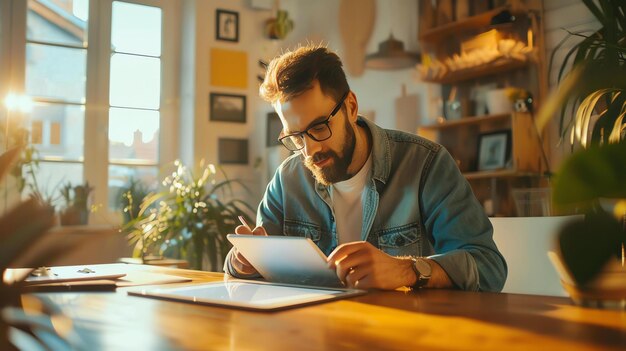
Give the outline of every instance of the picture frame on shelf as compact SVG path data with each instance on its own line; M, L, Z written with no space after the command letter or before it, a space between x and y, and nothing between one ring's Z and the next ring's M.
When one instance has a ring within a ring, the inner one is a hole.
M216 9L216 21L215 19L216 26L216 40L235 42L239 42L239 13L234 11L227 10L221 9Z
M227 138L218 138L218 162L221 164L231 164L247 165L249 162L248 139Z
M478 136L478 152L477 171L483 171L494 170L506 168L509 161L511 149L511 130L501 130L487 133L483 133Z
M246 96L242 95L219 93L210 93L209 118L210 121L217 121L237 123L246 123Z

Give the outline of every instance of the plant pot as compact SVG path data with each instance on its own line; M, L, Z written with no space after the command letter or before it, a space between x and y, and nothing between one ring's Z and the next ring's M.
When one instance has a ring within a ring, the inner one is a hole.
M557 251L550 251L548 254L550 259L561 278L561 284L575 304L587 307L615 309L626 309L626 268L618 258L611 258L604 268L591 283L581 286L576 284L570 273L564 265L560 255Z
M504 114L513 113L513 105L507 96L506 89L495 89L486 92L486 103L489 115Z
M293 28L293 20L289 19L287 11L282 10L278 10L275 18L271 18L266 21L265 26L265 33L268 38L277 40L281 40L285 38Z
M88 223L89 211L86 209L70 208L66 208L60 215L60 224L63 226L81 225L85 225Z
M626 309L626 259L625 248L626 224L626 199L614 198L600 198L598 203L602 209L588 212L583 219L569 222L561 229L555 250L548 253L549 257L560 276L562 285L576 304L591 307Z

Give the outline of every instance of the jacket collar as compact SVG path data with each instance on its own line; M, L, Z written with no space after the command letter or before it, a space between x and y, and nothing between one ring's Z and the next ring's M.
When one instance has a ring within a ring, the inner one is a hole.
M366 126L372 137L372 178L385 184L386 184L389 176L391 159L390 154L390 143L389 138L385 130L377 125L373 122L359 115L357 123L363 126Z

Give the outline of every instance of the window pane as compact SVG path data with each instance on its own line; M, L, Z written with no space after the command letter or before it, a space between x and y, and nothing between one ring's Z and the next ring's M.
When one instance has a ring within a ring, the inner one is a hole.
M44 198L49 199L51 198L55 200L55 205L61 205L60 190L63 185L69 181L71 183L75 185L83 183L83 165L79 163L46 162L42 161L39 164L39 168L36 174L37 186L39 192ZM27 187L25 190L26 195L32 193L31 188ZM27 179L27 184L32 184L31 179Z
M161 56L161 10L160 8L114 1L113 5L112 20L112 35L111 40L114 51L154 56Z
M89 1L85 0L61 1L50 1L28 0L27 28L27 39L32 40L50 43L82 46L86 47L87 39L87 25Z
M122 54L114 54L111 59L110 105L121 107L131 107L153 109L158 109L160 104L160 59Z
M42 158L48 157L59 158L64 160L81 161L83 157L84 131L84 106L56 104L36 103L33 108L30 123L31 137L31 141L39 152Z
M111 108L109 115L109 157L111 161L144 161L158 163L159 139L159 133L160 115L158 111L139 110L118 108Z
M86 50L58 47L36 44L27 44L26 51L26 94L36 97L52 98L70 102L85 103L86 69Z
M136 185L134 197L141 197L140 193L147 191L153 191L158 189L158 168L153 166L139 167L130 167L114 165L110 165L109 168L108 188L109 200L109 209L113 210L123 208L122 204L123 202L122 194L127 191L131 180L142 182L137 187ZM134 201L141 201L142 199L134 199Z

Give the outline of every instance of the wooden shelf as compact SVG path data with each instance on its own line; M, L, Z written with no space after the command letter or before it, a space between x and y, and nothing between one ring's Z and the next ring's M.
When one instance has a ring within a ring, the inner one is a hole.
M499 170L482 171L472 172L464 172L463 174L465 178L469 180L482 179L494 178L511 177L538 177L542 174L531 172L522 172L512 169L501 169Z
M473 117L471 116L462 118L458 120L448 121L436 124L425 126L420 127L420 129L427 130L438 130L447 128L451 128L468 125L475 124L487 123L492 121L496 121L506 119L511 117L511 114L498 114L496 115L490 115Z
M475 16L472 16L462 20L453 22L430 29L420 34L419 40L426 42L436 42L444 40L449 36L457 34L473 29L480 29L489 25L492 17L502 11L508 8L506 5Z
M448 73L442 77L436 78L430 78L422 77L423 82L427 82L441 84L453 84L472 79L490 76L501 73L529 66L530 61L513 60L509 59L505 59L503 60L499 60L489 64L483 65L473 68L462 70L460 70Z

